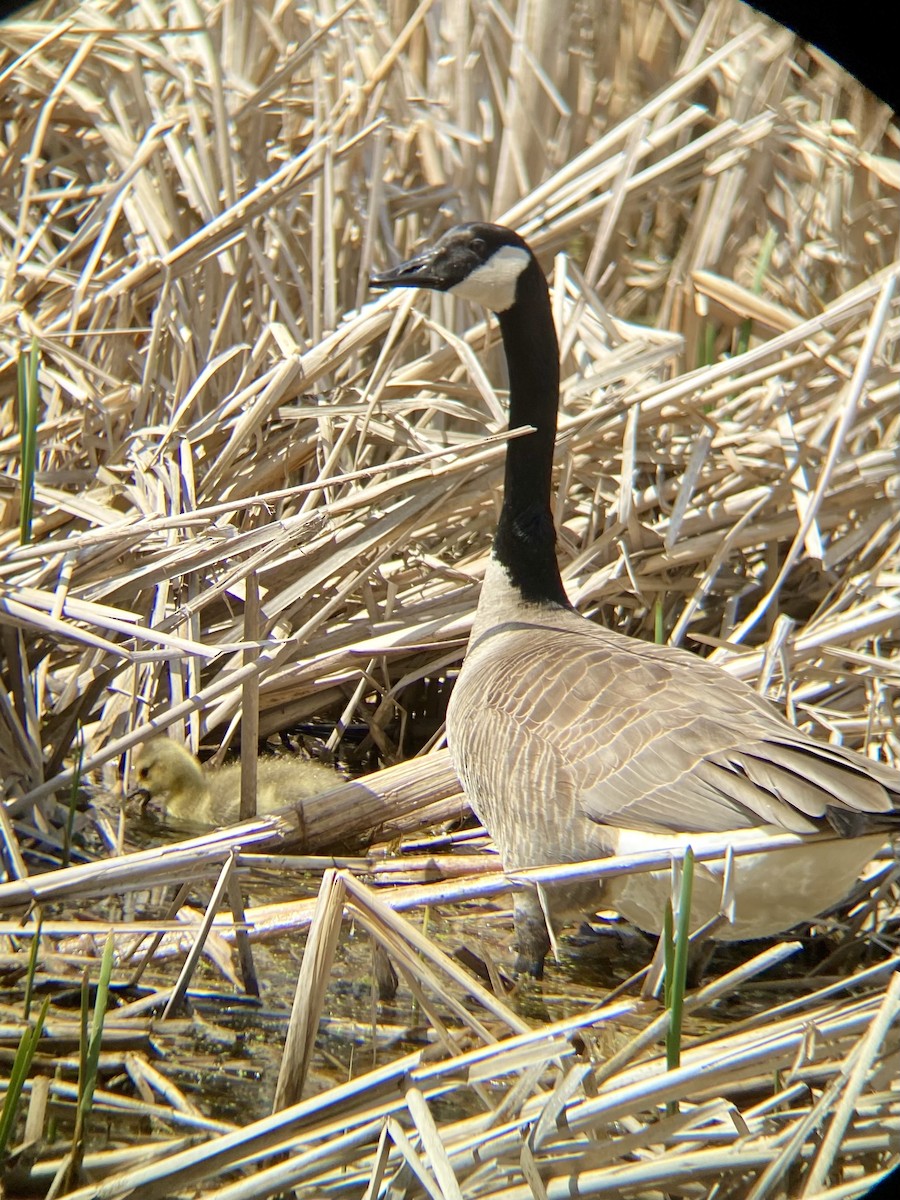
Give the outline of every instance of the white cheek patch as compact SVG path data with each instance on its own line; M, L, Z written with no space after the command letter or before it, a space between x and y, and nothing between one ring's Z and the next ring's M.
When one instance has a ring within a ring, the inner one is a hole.
M515 302L517 281L520 275L529 266L530 256L524 249L514 246L501 246L486 262L449 290L453 294L469 301L480 304L495 312L507 311Z

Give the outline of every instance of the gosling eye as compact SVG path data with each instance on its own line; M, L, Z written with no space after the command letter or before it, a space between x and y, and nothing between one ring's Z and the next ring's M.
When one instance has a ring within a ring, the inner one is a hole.
M138 771L138 776L142 781L148 778L150 774L150 768L146 766L141 766Z

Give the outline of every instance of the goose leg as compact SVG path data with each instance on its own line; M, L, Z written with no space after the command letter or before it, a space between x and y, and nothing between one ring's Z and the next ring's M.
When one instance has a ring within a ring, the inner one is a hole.
M515 946L517 954L514 970L515 974L527 974L540 980L543 976L545 957L551 946L551 941L544 916L536 890L531 887L516 894L514 898L514 912Z

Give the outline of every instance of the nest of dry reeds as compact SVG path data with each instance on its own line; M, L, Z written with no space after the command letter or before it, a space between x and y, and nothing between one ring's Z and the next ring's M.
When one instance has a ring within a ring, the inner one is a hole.
M888 111L816 52L732 0L682 5L533 0L401 0L340 4L98 1L83 6L49 2L5 24L1 51L0 372L0 759L5 781L6 909L110 894L112 883L96 861L31 883L29 854L60 862L58 823L46 803L80 781L115 789L134 745L159 728L208 749L315 730L339 759L397 764L412 829L455 791L444 758L409 756L439 746L448 685L461 659L496 516L504 450L503 366L495 323L443 296L371 296L368 274L459 219L489 216L527 235L548 269L563 358L557 508L562 577L580 610L629 634L690 645L761 688L815 734L900 763L900 421L897 128ZM405 1187L445 1195L555 1196L565 1191L653 1194L778 1196L801 1180L804 1195L855 1196L886 1164L900 1128L889 965L830 985L690 1048L679 1073L666 1070L649 1038L599 1069L588 1031L623 1015L615 1005L538 1032L503 1008L500 1043L463 1052L442 1025L447 1064L402 1060L375 1079L302 1103L280 1129L294 1156L216 1195L261 1195L302 1184L322 1195ZM111 1182L105 1194L159 1195L285 1144L256 1126ZM189 863L218 864L242 836L121 859L122 890L183 877ZM470 1089L478 1115L441 1124L429 1102L453 1087ZM259 845L297 834L262 821ZM341 737L353 725L365 740L353 757ZM123 847L107 815L100 835Z

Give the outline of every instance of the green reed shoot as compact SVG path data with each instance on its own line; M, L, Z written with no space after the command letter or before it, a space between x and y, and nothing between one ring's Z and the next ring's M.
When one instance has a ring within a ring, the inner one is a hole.
M103 1031L108 1001L114 950L114 938L111 931L107 938L101 961L92 1016L90 1012L90 993L88 973L86 970L82 982L80 1057L79 1065L78 1096L75 1125L72 1142L70 1175L81 1160L86 1122L91 1110L98 1077L99 1063Z
M25 981L25 988L23 1002L23 1019L28 1022L29 1019L39 952L42 923L42 916L39 916L36 930L32 938Z
M777 240L777 231L771 227L767 231L761 246L751 287L752 292L757 295L761 293L764 280L770 266L772 257ZM742 322L736 350L736 354L743 354L749 347L750 338L752 327L752 320L748 318Z
M673 918L671 901L667 901L664 917L664 944L665 966L664 1001L670 1015L666 1039L667 1069L676 1070L680 1064L684 996L685 992L689 947L690 916L694 873L694 856L692 848L688 845L683 860L678 906L677 926ZM675 1111L677 1105L669 1105L670 1111Z
M44 1001L34 1025L29 1025L24 1029L10 1070L6 1093L0 1115L0 1168L6 1159L10 1140L16 1127L21 1096L26 1081L39 1043L50 1000L48 996Z
M653 609L654 625L654 643L661 646L665 641L664 608L662 596L657 596L654 601Z
M37 452L38 406L39 402L38 375L40 355L37 339L33 338L28 353L20 353L18 360L18 409L20 444L20 485L21 489L20 520L20 544L24 545L32 540L32 523Z
M71 841L79 790L81 785L82 767L84 756L84 736L82 730L79 726L75 744L75 759L68 803L68 812L64 832L62 866L69 866L71 850Z

